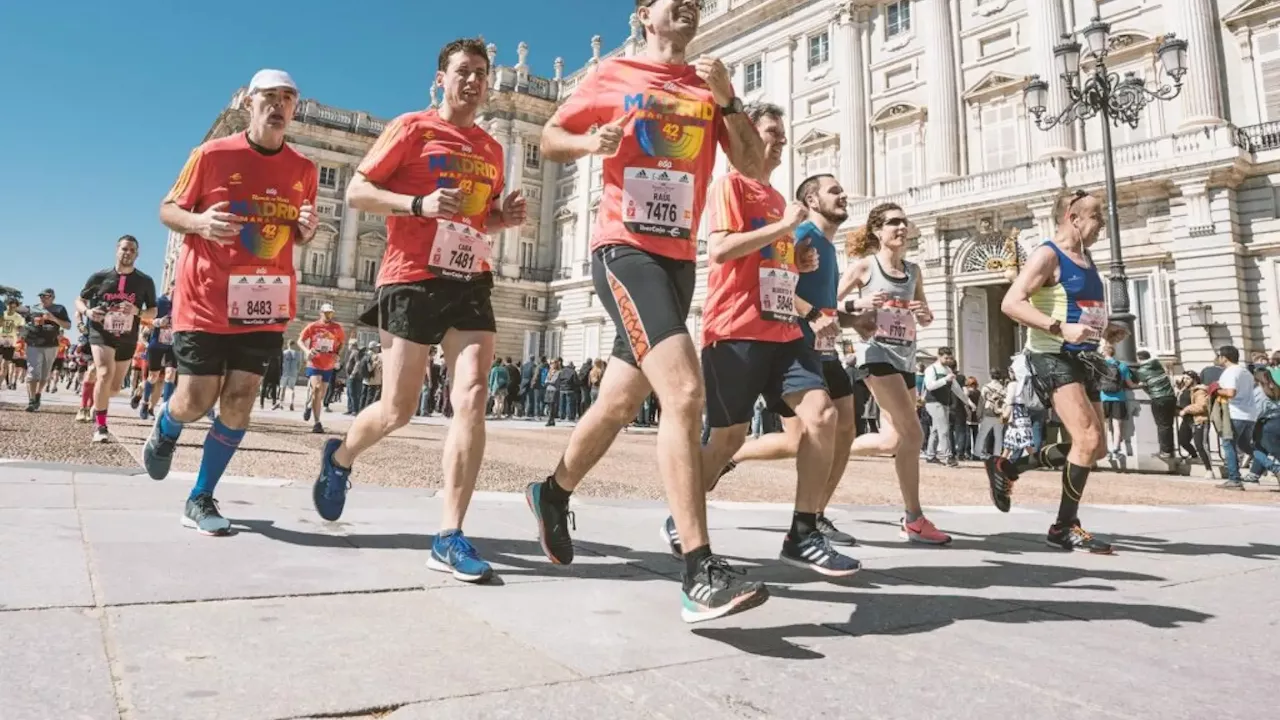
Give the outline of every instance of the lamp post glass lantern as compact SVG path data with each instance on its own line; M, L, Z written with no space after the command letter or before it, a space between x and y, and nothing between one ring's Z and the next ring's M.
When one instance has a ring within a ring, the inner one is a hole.
M1116 358L1122 361L1133 362L1135 353L1134 329L1120 237L1117 190L1111 128L1124 124L1137 129L1144 108L1154 100L1169 101L1180 94L1187 66L1187 42L1169 32L1155 52L1163 71L1172 81L1172 85L1157 83L1153 88L1132 72L1122 77L1108 69L1106 61L1110 48L1110 24L1096 16L1082 31L1083 45L1070 34L1064 34L1060 43L1054 47L1055 67L1069 95L1068 105L1055 113L1048 107L1050 83L1033 74L1024 91L1025 103L1039 130L1046 131L1063 124L1086 121L1101 115L1102 151L1106 180L1107 230L1110 253L1110 322L1127 329L1126 339L1116 345Z

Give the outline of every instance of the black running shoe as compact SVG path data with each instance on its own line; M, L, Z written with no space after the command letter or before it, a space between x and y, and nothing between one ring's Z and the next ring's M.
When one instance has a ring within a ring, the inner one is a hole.
M677 559L683 559L683 552L680 538L673 518L669 516L666 520L661 530L662 539L668 544L671 553Z
M553 564L566 565L572 563L574 556L574 550L570 533L571 528L576 530L575 518L567 503L559 506L547 498L545 482L532 482L526 489L525 495L529 508L537 520L540 544L545 555Z
M983 461L989 483L990 496L994 505L1002 512L1009 512L1011 505L1011 495L1015 484L1019 476L1016 467L1006 458L998 456L992 456Z
M144 468L153 480L162 480L166 478L170 470L177 441L161 434L158 418L153 425L151 433L143 447L142 455Z
M1046 542L1049 546L1069 551L1081 550L1094 554L1113 554L1113 549L1111 544L1098 539L1083 529L1078 519L1070 525L1063 527L1056 524L1051 527L1046 538Z
M722 558L712 555L703 560L692 577L686 573L683 577L681 618L689 624L714 619L759 606L769 598L767 586L758 582L749 582L741 578L745 573L732 567Z
M862 568L858 560L840 553L833 549L828 539L819 531L814 531L800 541L791 540L790 534L785 538L779 558L785 564L814 571L829 577L844 577L852 575Z
M737 467L737 463L734 460L730 459L722 469L713 482L711 486L707 489L707 493L714 491L720 480L726 475L733 471Z
M141 400L141 395L136 395L131 397L130 404L131 409L137 410L140 404Z
M308 422L311 420L312 410L311 405L308 403L303 412L303 418L304 422Z
M819 515L817 521L817 528L826 539L833 545L847 546L851 547L857 544L856 538L850 534L842 531L837 528L831 520L824 515Z

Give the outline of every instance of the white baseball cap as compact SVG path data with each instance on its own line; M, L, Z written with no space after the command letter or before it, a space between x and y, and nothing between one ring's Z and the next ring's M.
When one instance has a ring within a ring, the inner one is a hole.
M255 74L249 84L248 91L251 94L257 91L278 88L289 88L298 93L298 87L290 75L283 70L271 69L262 69Z
M330 313L334 312L334 306L329 303L324 303L319 310L323 313Z

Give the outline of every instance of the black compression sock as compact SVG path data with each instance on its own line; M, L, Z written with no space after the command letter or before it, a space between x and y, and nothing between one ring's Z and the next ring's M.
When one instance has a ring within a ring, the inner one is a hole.
M1071 524L1077 519L1079 506L1090 471L1090 467L1084 467L1068 462L1064 467L1062 477L1062 494L1056 523L1060 528Z
M790 540L797 541L804 539L817 530L818 513L810 513L794 512L789 534Z
M556 482L554 476L549 476L544 483L544 491L549 501L559 505L567 503L573 491L560 487Z
M709 544L692 550L686 550L683 557L686 565L686 571L685 575L690 578L695 577L698 572L703 561L711 556L711 549Z

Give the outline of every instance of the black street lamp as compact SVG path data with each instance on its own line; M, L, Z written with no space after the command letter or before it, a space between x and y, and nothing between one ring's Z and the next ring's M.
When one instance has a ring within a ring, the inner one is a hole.
M1168 33L1156 51L1164 72L1172 79L1173 85L1158 85L1153 90L1132 71L1121 78L1117 73L1109 71L1105 61L1109 51L1110 24L1096 17L1081 32L1087 46L1083 48L1070 34L1063 34L1061 43L1053 48L1058 70L1071 98L1068 106L1055 116L1045 117L1050 85L1035 74L1025 89L1025 102L1039 130L1047 131L1059 125L1079 121L1084 122L1098 115L1102 117L1102 140L1106 182L1107 228L1110 251L1111 322L1122 325L1129 331L1126 340L1116 346L1116 359L1133 363L1135 352L1134 328L1121 245L1111 127L1126 124L1133 128L1138 126L1142 110L1153 100L1170 100L1180 94L1187 67L1187 42ZM1082 64L1090 60L1094 63L1092 69L1086 72Z

